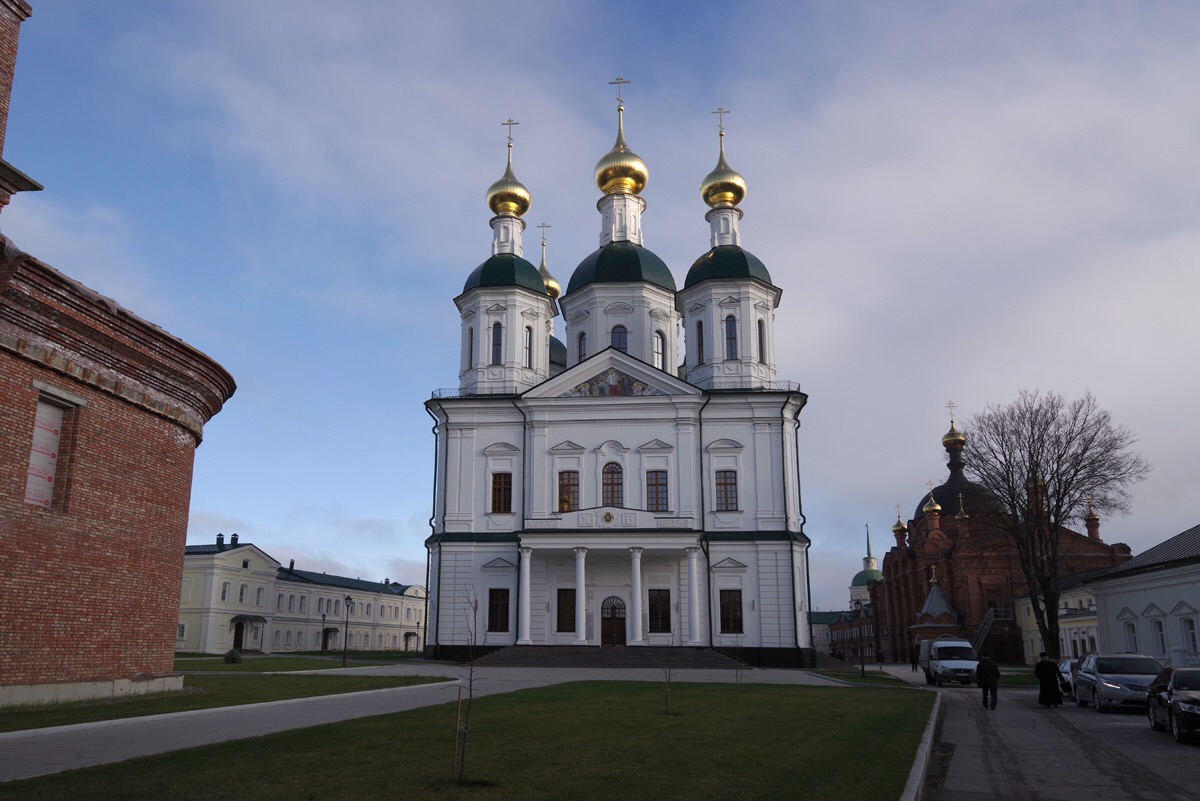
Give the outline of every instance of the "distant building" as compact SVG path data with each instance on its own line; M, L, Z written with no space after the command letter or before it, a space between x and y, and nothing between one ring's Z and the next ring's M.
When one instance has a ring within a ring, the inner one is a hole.
M253 544L240 542L236 533L227 542L218 534L215 544L186 546L175 650L182 652L224 653L231 649L269 653L330 650L371 651L420 651L423 645L422 630L426 599L425 588L388 581L378 582L295 569L293 561L286 568Z
M0 705L131 694L179 688L183 680L173 674L173 645L195 453L205 426L235 391L234 379L215 361L155 325L20 250L0 236L0 489L0 577ZM21 0L0 0L0 119L7 113L19 25L31 9ZM18 190L36 188L0 159L0 202Z
M832 640L831 633L831 625L837 622L847 612L837 611L811 611L809 615L809 621L812 634L813 647L818 654L832 654L831 644Z
M1098 624L1094 594L1083 582L1106 572L1107 567L1085 573L1061 577L1059 581L1060 595L1058 612L1059 632L1059 652L1062 658L1077 658L1086 653L1099 651ZM1021 633L1025 661L1031 664L1037 660L1038 654L1046 649L1037 624L1029 594L1027 593L1015 599L1015 619Z
M1135 652L1149 655L1178 666L1200 666L1200 647L1197 630L1200 623L1200 525L1191 528L1149 549L1117 567L1085 582L1085 587L1095 594L1101 650Z
M883 558L882 581L871 585L871 599L885 657L895 661L908 661L918 640L949 634L966 638L1001 662L1020 662L1024 655L1021 630L1013 616L1016 599L1029 592L1015 547L1006 533L985 523L987 499L983 489L966 478L962 452L968 438L951 421L951 428L941 440L948 456L949 478L919 498L912 518L906 523L899 516L892 530L896 542ZM1127 544L1108 545L1101 540L1099 516L1088 518L1086 536L1061 528L1059 568L1063 576L1118 565L1131 557Z

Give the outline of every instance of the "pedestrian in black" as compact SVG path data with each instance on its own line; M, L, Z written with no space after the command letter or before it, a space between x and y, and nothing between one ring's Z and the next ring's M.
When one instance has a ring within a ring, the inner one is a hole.
M911 653L911 672L917 672L919 664L919 653L920 641L918 641L912 646Z
M1039 653L1039 660L1035 666L1034 671L1039 683L1039 691L1038 704L1048 708L1055 708L1062 705L1063 696L1060 684L1063 680L1061 673L1055 663L1049 659L1045 651Z
M997 693L1000 676L999 667L990 658L989 654L983 654L977 666L976 677L983 694L983 707L994 711L997 703Z

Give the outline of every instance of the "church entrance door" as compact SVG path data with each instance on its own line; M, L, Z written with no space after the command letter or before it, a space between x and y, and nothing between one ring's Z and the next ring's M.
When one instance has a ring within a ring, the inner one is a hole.
M235 624L234 641L234 648L240 650L243 648L244 636L244 625L241 621Z
M610 596L603 601L601 608L601 646L624 646L626 642L626 605L620 597Z

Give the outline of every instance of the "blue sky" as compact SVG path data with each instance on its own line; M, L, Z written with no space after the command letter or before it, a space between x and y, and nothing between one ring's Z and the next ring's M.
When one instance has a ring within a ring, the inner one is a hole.
M484 191L504 171L506 118L515 118L515 173L533 194L525 254L537 260L537 223L549 222L549 267L565 286L575 265L598 245L592 168L615 138L613 78L626 77L626 138L650 168L644 238L681 279L709 242L698 185L717 160L716 106L727 107L727 158L748 181L742 244L765 262L784 294L777 315L779 379L798 381L811 398L802 418L802 479L817 609L845 608L849 578L861 568L866 523L878 556L890 545L896 503L909 515L929 480L943 481L947 400L956 402L960 419L1033 388L1077 397L1088 390L1141 440L1137 447L1155 470L1134 492L1133 514L1102 523L1102 537L1142 550L1198 522L1200 330L1193 313L1200 293L1200 49L1200 6L1185 2L787 2L353 2L32 0L34 15L24 24L4 156L47 188L16 196L0 218L0 229L20 247L196 346L226 367L240 386L197 450L189 543L237 532L286 564L367 578L423 583L433 460L431 421L421 406L434 388L457 386L458 322L452 299L491 248Z

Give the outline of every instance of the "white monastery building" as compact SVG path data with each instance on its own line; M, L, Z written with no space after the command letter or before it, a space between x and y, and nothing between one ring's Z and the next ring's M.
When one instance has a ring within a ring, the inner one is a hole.
M746 181L726 163L722 126L719 161L700 186L712 232L709 247L693 264L680 288L667 264L643 245L642 223L647 167L626 143L620 101L616 143L595 167L600 224L599 248L581 260L563 292L547 268L544 241L540 269L523 257L522 235L531 194L514 176L511 136L506 173L486 193L493 233L492 255L470 274L455 302L461 319L459 388L439 391L424 405L436 422L436 477L431 536L427 539L429 591L427 654L460 659L506 646L637 646L716 647L759 665L801 664L810 649L807 552L799 482L798 417L808 398L794 383L776 380L774 318L782 294L762 262L742 247L739 226ZM563 317L565 340L554 337L555 318Z

